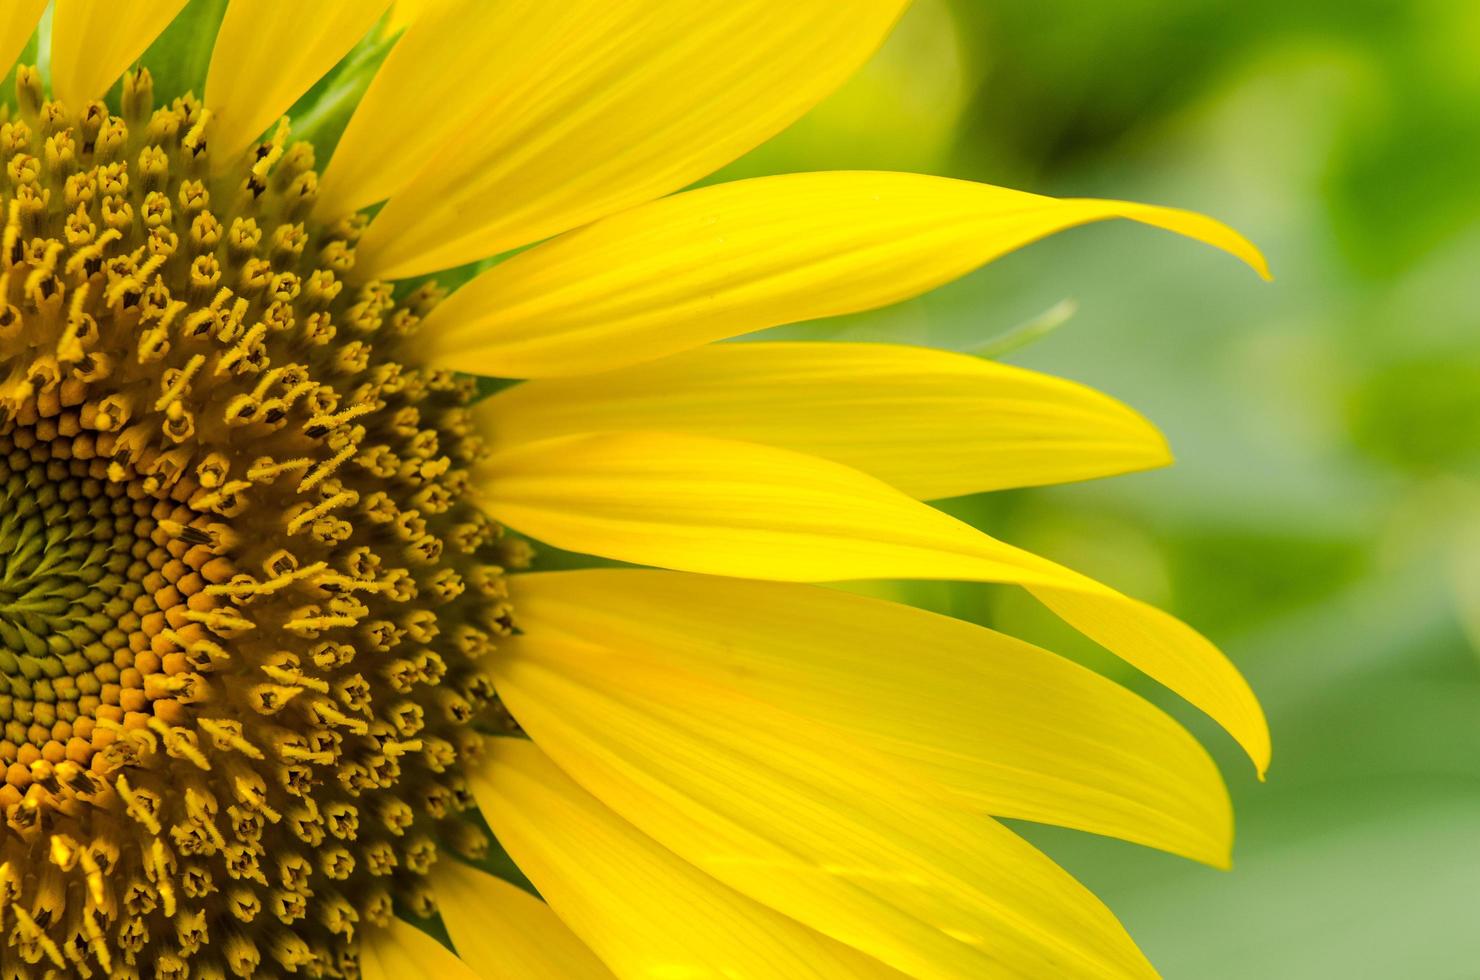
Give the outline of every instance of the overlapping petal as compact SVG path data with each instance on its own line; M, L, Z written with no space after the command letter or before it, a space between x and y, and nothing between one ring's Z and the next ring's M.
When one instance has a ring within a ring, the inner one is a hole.
M486 783L518 786L500 796L474 784L489 821L510 851L575 930L584 928L542 879L542 860L562 860L572 878L586 881L587 904L625 906L642 893L676 909L704 900L700 880L679 887L644 873L628 854L643 840L726 887L914 978L1061 977L1145 977L1154 975L1113 916L1086 889L1025 842L990 819L916 798L905 773L828 726L804 723L770 705L683 673L559 636L517 637L492 658L491 668L505 703L539 746L575 783L637 829L600 828L599 803L585 802L580 821L567 816L577 791L560 787L549 765L539 768L503 749L488 762ZM762 958L732 976L856 976L818 958L828 944L793 945L803 937L766 923L755 937L743 935L728 908L663 912L657 921L671 930L697 929L694 918L710 923L699 942L724 950L763 941ZM620 931L640 929L649 916L638 906ZM636 835L625 847L610 841L614 832Z
M483 980L611 980L612 974L588 948L563 924L550 907L518 887L446 856L438 864L432 878L440 914L460 957Z
M12 0L0 6L0 71L8 71L15 63L35 29L38 21L49 0Z
M150 0L146 2L112 3L93 0L56 0L52 21L51 80L54 98L76 106L104 95L109 88L140 55L185 5L186 0Z
M419 19L402 38L410 53L391 56L337 150L350 171L342 176L331 162L321 213L329 218L394 191L358 245L359 268L372 277L394 278L434 271L531 243L682 188L779 132L839 85L877 48L905 5L905 0L652 0L638 4L629 0L508 0L496 4L469 0L453 10ZM450 53L463 45L482 58L481 62Z
M481 274L432 312L425 327L429 359L442 366L500 377L570 376L615 369L763 328L875 308L910 298L946 283L1004 254L1065 228L1114 217L1127 218L1193 237L1225 249L1264 273L1263 257L1248 242L1223 224L1191 212L1116 201L1050 198L972 182L908 174L845 172L766 177L703 188L638 207L529 250Z
M494 455L482 471L478 493L493 517L558 547L619 560L710 574L791 581L829 581L883 578L957 579L1014 583L1027 587L1064 619L1204 710L1237 737L1262 773L1269 758L1268 732L1256 699L1234 667L1212 644L1177 619L1055 564L1001 542L847 466L803 454L747 442L665 433L611 433L557 438L517 446Z
M1115 400L1080 385L1027 370L942 351L883 344L749 343L714 345L601 375L534 380L510 387L478 405L479 426L496 448L546 438L597 431L655 430L735 438L788 448L845 463L922 499L1099 477L1162 465L1171 460L1164 439L1143 417Z
M361 931L359 964L362 980L481 980L468 965L426 933L399 919L393 918L388 928L368 927Z
M495 739L485 769L470 779L481 809L499 838L566 923L622 978L707 976L877 980L901 980L895 971L740 894L652 840L575 783L529 742Z
M516 576L510 585L519 624L531 637L568 636L771 705L802 720L827 724L941 785L944 799L992 814L1052 823L1149 844L1217 865L1227 865L1232 836L1232 812L1220 777L1203 748L1179 725L1137 696L1068 660L990 630L894 603L812 586L639 570L594 570Z
M231 0L216 39L204 90L204 104L215 114L210 134L213 163L218 172L234 165L238 156L359 41L383 13L390 0L356 0L350 3L293 3L280 0Z

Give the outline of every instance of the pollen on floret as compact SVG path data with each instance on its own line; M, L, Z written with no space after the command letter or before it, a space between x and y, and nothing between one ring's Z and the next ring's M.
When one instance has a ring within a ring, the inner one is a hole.
M432 285L398 296L388 284L355 280L356 218L324 226L311 218L316 180L310 147L289 143L286 123L222 177L210 175L210 114L190 95L156 109L146 69L125 76L118 115L100 101L72 107L45 99L36 69L17 70L18 109L0 116L4 231L0 243L0 771L0 973L7 977L355 976L356 931L402 907L428 913L431 893L421 880L443 845L475 856L487 842L473 822L463 767L479 748L471 721L505 719L479 661L511 626L502 572L523 554L468 502L469 469L481 452L468 419L469 380L416 367L411 352L418 323L439 297Z

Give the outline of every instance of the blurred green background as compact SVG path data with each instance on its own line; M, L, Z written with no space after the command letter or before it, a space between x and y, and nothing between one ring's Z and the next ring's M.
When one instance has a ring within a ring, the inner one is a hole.
M1480 978L1480 328L1480 3L1338 0L920 0L865 73L794 128L720 176L830 168L908 168L1065 196L1114 196L1201 210L1237 226L1267 252L1277 279L1268 285L1216 251L1124 222L1078 229L1031 247L929 297L882 312L786 329L788 335L900 341L973 351L1044 335L999 357L1093 385L1137 407L1165 430L1179 458L1173 469L1072 486L949 501L945 508L995 533L1171 609L1215 639L1245 671L1271 718L1276 760L1264 785L1221 731L999 588L915 583L890 587L919 604L1028 635L1119 677L1186 721L1220 759L1235 800L1240 830L1231 874L1084 834L1020 828L1098 891L1168 978Z

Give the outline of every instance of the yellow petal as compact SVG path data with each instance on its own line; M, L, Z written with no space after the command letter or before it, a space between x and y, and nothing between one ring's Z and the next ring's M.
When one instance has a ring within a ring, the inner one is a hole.
M479 980L479 976L455 955L426 933L399 919L393 918L388 928L366 926L361 933L360 964L362 980Z
M851 978L901 979L897 971L740 894L638 830L565 775L533 743L496 739L486 766L470 780L480 806L500 839L562 915L603 957L622 977ZM973 959L970 947L949 941L939 943L969 962ZM776 865L778 878L785 876L798 861L789 855ZM812 868L818 877L843 882L848 874ZM917 924L922 935L935 932L928 924ZM731 844L716 853L738 855ZM936 970L918 976L950 975Z
M653 362L598 375L529 381L506 389L477 406L481 427L495 448L555 436L622 430L655 430L743 439L801 451L851 465L921 499L1100 477L1162 465L1171 461L1164 439L1144 418L1115 400L1069 381L968 356L929 349L878 344L747 343L710 345Z
M917 799L908 777L834 728L806 722L692 676L558 637L524 635L501 647L489 665L505 703L543 751L582 788L682 860L747 897L914 977L1136 977L1153 975L1111 913L1061 869L994 820ZM546 825L552 820L515 799L502 799L484 810L503 842L498 813L513 811ZM570 861L588 861L607 850L581 834ZM490 782L499 782L504 762L497 751L486 770ZM547 833L569 838L578 827L548 827ZM518 862L526 864L517 845L504 841Z
M56 0L52 25L51 66L52 91L56 99L76 105L102 96L169 23L184 5L186 0L149 0L145 2L116 3L93 0Z
M409 90L367 103L366 134L348 146L399 169L392 183L401 186L359 241L358 268L370 276L395 278L433 271L528 244L679 189L732 160L784 128L842 83L878 47L907 0L649 0L639 3L606 0L520 1L492 4L464 26L453 20L426 21L423 50L442 53L459 44L475 48L484 62L450 93L441 58L403 59L386 85ZM369 200L367 192L347 177L336 198L338 210ZM439 112L457 123L452 130L434 120L425 138L416 130ZM428 106L421 89L446 93L444 104ZM404 41L424 29L416 23Z
M447 0L409 4L400 0L392 8L388 30L404 29L356 107L319 182L315 208L322 217L337 216L386 199L417 176L430 155L468 123L467 117L497 90L518 83L505 59L514 49L506 47L510 29L529 14L528 4L487 2L483 0Z
M380 17L390 0L356 0L350 3L291 3L280 0L231 0L216 39L206 81L204 103L215 114L210 136L215 169L224 170L362 38Z
M33 33L40 17L47 5L48 0L12 0L0 6L0 73L7 72L13 65Z
M478 491L491 515L509 526L558 547L613 559L710 574L791 581L918 578L1008 582L1026 586L1062 618L1207 712L1239 740L1262 773L1269 758L1268 732L1258 703L1237 670L1204 638L1174 618L1053 563L996 540L851 468L815 457L753 443L665 433L615 433L549 439L514 447L491 456Z
M639 570L593 570L515 576L511 594L519 625L533 640L558 633L614 650L635 661L660 664L806 719L826 723L941 784L946 799L996 815L1062 825L1155 846L1225 867L1232 839L1232 811L1220 776L1204 750L1183 728L1136 695L1068 660L994 631L897 604L819 587Z
M433 883L441 916L460 956L482 980L608 980L613 976L589 948L578 939L545 904L518 887L444 855L435 868Z
M394 0L390 8L388 17L383 29L385 36L393 36L402 31L437 5L433 0Z
M739 894L654 842L575 784L529 742L495 738L484 769L469 774L479 805L500 841L571 929L619 976L635 978L750 977L901 979L894 971Z
M650 360L711 341L774 326L879 307L922 294L1003 254L1068 227L1117 216L1132 219L1215 244L1265 272L1262 256L1247 241L1222 224L1190 212L1115 201L1049 198L966 181L906 174L840 172L765 177L695 190L624 212L515 256L464 286L430 315L425 334L435 363L493 376L532 377L593 373Z

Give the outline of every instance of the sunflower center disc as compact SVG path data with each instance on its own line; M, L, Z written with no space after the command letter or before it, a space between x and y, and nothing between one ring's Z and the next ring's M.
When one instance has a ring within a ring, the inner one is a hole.
M21 800L34 779L30 767L39 759L53 765L68 760L86 766L99 748L93 741L100 706L136 712L152 710L151 692L162 702L170 700L159 687L160 658L149 655L149 635L139 611L143 597L151 595L159 612L181 602L182 595L165 584L170 578L184 582L186 570L154 539L161 519L186 516L176 506L144 496L136 481L110 479L106 461L77 459L64 438L39 439L34 429L22 427L0 434L0 613L0 718L5 724L0 759L7 766L0 804L11 807Z
M411 337L439 292L427 286L398 299L384 283L353 281L357 220L319 228L310 217L316 184L309 147L287 144L286 126L233 170L211 167L209 116L191 96L155 110L147 71L125 77L121 118L97 102L76 108L43 101L35 69L18 69L19 113L0 122L6 193L0 272L0 756L0 919L6 932L3 976L225 977L303 971L320 977L353 975L358 923L389 921L393 901L425 914L432 904L423 878L441 845L476 858L486 847L461 770L480 745L470 721L499 718L491 684L476 662L509 627L502 570L522 557L467 500L469 469L481 453L468 420L469 382L411 364Z

